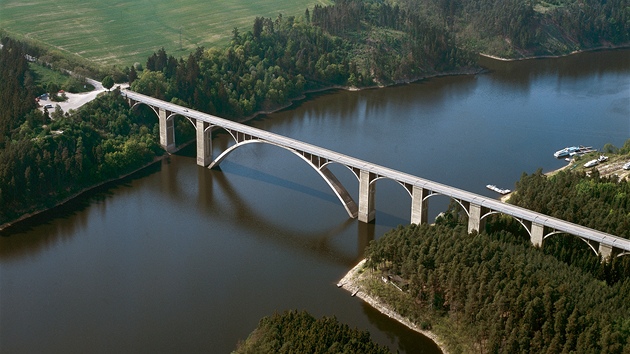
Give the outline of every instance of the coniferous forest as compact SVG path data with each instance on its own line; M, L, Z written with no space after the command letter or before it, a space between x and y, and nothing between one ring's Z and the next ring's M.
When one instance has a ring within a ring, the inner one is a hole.
M626 274L624 279L611 284L601 281L576 266L570 266L529 245L518 241L518 237L506 231L476 234L468 234L464 225L457 226L443 225L412 225L393 230L369 246L366 266L381 275L390 278L402 291L389 284L383 283L377 275L369 286L381 299L392 306L403 316L411 319L425 329L435 329L440 336L440 328L456 328L458 339L450 340L447 347L456 352L511 353L527 352L532 353L626 353L630 348L630 307L627 301L630 296L630 277Z
M288 311L282 314L276 314L263 318L256 329L247 340L239 344L235 354L315 353L349 353L382 354L390 353L388 349L372 343L368 332L350 328L346 325L341 323L334 317L325 317L317 319L305 311Z

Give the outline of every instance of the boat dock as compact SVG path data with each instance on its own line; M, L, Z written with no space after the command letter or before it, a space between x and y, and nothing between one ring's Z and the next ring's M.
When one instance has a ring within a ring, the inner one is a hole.
M497 186L488 184L486 187L491 190L504 195L512 192L511 191L510 189L502 189L497 187Z
M554 153L554 157L559 158L565 157L568 156L583 155L592 152L596 152L597 150L592 148L592 146L590 146L586 147L581 145L576 147L576 146L567 147L558 151Z

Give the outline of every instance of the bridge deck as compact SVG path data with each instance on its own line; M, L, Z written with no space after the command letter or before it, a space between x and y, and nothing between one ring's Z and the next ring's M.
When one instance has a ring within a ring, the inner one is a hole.
M182 116L204 121L217 126L247 134L268 142L321 157L333 162L373 173L378 176L388 178L406 184L427 189L439 194L463 201L479 205L504 214L543 225L557 231L564 232L630 252L630 240L572 223L500 201L436 182L398 171L300 141L239 123L157 99L128 90L123 90L122 95L131 99L178 114Z

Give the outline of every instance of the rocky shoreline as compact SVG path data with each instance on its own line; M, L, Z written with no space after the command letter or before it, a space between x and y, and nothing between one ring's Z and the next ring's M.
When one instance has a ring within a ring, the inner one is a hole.
M419 333L432 340L440 349L444 354L448 354L444 344L434 332L422 329L417 325L399 314L393 309L383 302L377 297L371 295L369 290L363 286L361 280L368 276L363 272L361 272L365 265L366 259L364 259L354 267L337 283L337 286L346 290L351 293L352 296L358 297L383 314L395 320L409 328Z

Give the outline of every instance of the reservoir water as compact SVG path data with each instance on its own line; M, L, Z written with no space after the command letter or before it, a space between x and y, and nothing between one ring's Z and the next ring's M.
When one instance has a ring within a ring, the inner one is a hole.
M306 310L316 316L334 316L352 327L369 330L374 340L402 353L439 353L432 342L375 311L334 284L362 258L364 246L390 229L409 222L410 198L397 183L380 179L376 188L376 222L367 225L348 218L346 212L321 178L297 156L271 145L250 144L234 151L216 171L197 167L193 152L185 150L127 179L93 191L63 206L3 231L0 240L0 351L4 353L109 352L195 352L228 353L255 328L261 317L291 309ZM601 149L608 142L620 147L630 136L630 50L578 54L567 58L515 62L481 61L490 71L481 75L441 77L389 88L349 92L343 91L312 95L292 108L254 120L252 125L368 161L484 195L496 196L484 186L490 184L512 189L522 173L560 168L565 162L553 158L553 151L579 143ZM331 169L356 197L359 184L347 169L336 165ZM446 198L435 197L430 200L430 214L434 216L448 205ZM214 140L215 155L229 143L223 134Z

